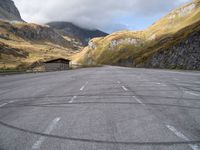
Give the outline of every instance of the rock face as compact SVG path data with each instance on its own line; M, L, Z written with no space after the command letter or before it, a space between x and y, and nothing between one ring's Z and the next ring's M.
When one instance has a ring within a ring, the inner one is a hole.
M0 0L0 19L4 20L13 21L23 21L18 10L15 5L13 1L11 0Z
M92 30L86 29L79 27L78 26L73 24L74 23L66 22L51 22L46 24L48 25L64 36L68 36L78 40L82 43L83 46L87 46L89 41L90 41L90 39L97 37L102 37L108 35L108 34L103 32L99 30Z
M126 45L133 45L137 46L143 43L141 42L143 41L138 40L140 39L128 38L124 38L126 39L115 40L111 41L110 46L111 49L113 49L118 46L121 45L125 44Z
M70 43L64 39L61 35L56 32L51 28L44 26L36 25L32 26L28 24L20 27L12 26L9 31L20 37L24 39L32 41L49 42L56 44L61 45L65 47L69 47L72 48L72 47L71 43Z
M14 49L7 46L1 43L0 44L0 58L1 60L1 55L4 54L11 55L17 57L25 58L28 57L28 53L19 49Z
M200 30L199 32L195 32L190 35L186 40L170 48L165 50L161 50L161 51L155 54L143 64L138 66L141 66L139 67L158 68L178 69L183 69L200 70Z

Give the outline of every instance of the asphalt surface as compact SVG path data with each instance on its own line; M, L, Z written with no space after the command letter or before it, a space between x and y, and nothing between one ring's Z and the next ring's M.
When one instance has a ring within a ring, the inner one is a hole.
M37 74L29 74L6 76L0 76L0 150L29 150L33 149L50 150L191 150L200 150L200 72L177 71L146 69L138 69L106 66L99 68L90 68L60 72L45 73Z

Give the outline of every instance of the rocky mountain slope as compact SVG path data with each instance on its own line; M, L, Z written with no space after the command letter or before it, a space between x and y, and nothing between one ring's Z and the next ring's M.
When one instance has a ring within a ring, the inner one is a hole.
M77 63L87 65L105 64L118 65L137 67L144 67L167 68L190 69L200 69L200 64L199 66L200 58L199 60L200 54L200 40L199 36L200 28L200 0L193 0L192 2L183 6L172 11L167 15L162 18L145 30L141 31L125 31L117 32L105 37L101 38L96 38L91 40L88 47L84 48L82 52L74 56L74 63Z
M27 67L27 66L36 61L60 57L69 58L72 54L76 53L74 45L66 40L52 29L46 26L43 26L34 24L30 24L22 22L12 22L0 21L0 68L17 68L15 67L23 68Z
M99 30L91 30L82 28L72 23L68 22L51 22L46 24L48 25L54 29L59 33L64 36L65 36L69 37L75 41L76 41L82 45L83 46L87 46L90 39L97 37L103 37L108 35L108 34L103 32Z
M0 0L0 19L12 21L23 21L18 10L15 5L13 1L11 0Z
M19 12L15 6L13 1L9 0L0 0L0 70L10 69L14 69L18 68L20 69L24 69L35 61L39 61L47 59L62 57L63 58L69 58L73 54L78 52L81 47L80 44L74 41L69 37L67 39L58 33L53 29L45 25L40 25L28 23L24 22L21 18Z
M154 54L143 63L141 63L138 67L159 68L179 69L189 69L200 70L200 31L198 31L190 34L186 39L175 45L157 52L157 53Z

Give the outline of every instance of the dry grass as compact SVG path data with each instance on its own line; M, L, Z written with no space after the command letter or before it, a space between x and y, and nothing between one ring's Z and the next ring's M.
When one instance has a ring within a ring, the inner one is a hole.
M96 49L92 49L87 46L81 53L77 54L73 57L74 62L82 64L116 64L119 60L128 58L132 57L134 64L138 64L143 62L154 54L158 51L162 49L166 49L171 46L185 39L188 35L196 30L200 30L198 27L200 26L200 0L196 0L192 2L174 10L167 15L162 18L155 23L144 31L123 31L117 32L105 37L101 38L92 39L92 42L96 45ZM138 45L134 44L121 43L114 47L110 47L111 43L115 40L119 41L127 38L132 39L138 39L143 43ZM191 9L194 5L195 3L195 8Z
M19 66L23 66L25 67L36 61L41 60L53 58L60 58L60 57L64 58L68 58L74 53L72 49L66 48L59 45L56 45L52 43L44 42L27 41L17 36L9 30L11 26L13 26L19 28L26 26L29 28L37 28L41 25L22 23L13 23L11 24L6 22L0 21L0 35L4 37L4 36L9 38L0 38L0 44L10 49L16 50L14 49L16 49L23 53L24 52L28 53L28 55L26 58L14 56L11 52L10 54L0 53L0 69L3 68L8 68L6 69L12 68L16 68Z

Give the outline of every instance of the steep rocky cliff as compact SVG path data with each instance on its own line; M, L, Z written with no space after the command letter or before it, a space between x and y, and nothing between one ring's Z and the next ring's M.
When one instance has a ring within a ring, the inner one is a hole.
M18 10L15 5L13 1L11 0L0 0L0 19L4 20L13 21L23 21Z
M157 68L179 69L196 69L200 70L200 31L192 33L186 40L185 40L167 49L160 50L160 51L156 53L143 64L138 65L138 67Z

